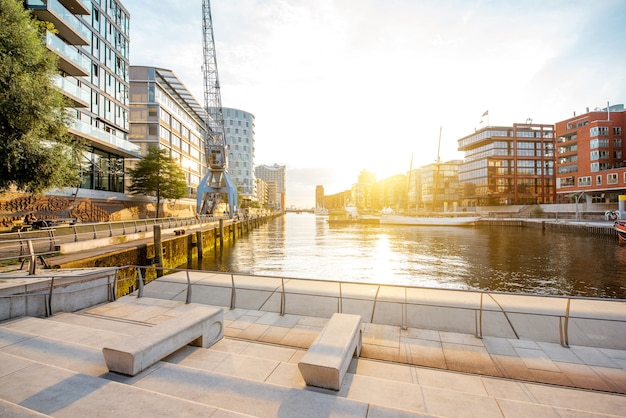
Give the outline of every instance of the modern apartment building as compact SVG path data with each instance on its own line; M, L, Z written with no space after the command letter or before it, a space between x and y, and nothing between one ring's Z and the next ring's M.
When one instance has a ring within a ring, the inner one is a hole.
M144 66L130 66L130 141L139 146L142 155L146 155L149 146L154 145L166 150L179 163L187 178L189 197L194 199L200 181L206 172L204 144L206 111L171 70Z
M129 85L129 14L119 0L25 0L24 4L38 20L52 22L57 33L47 32L45 40L46 46L58 56L60 74L54 82L74 106L67 111L75 117L69 132L82 139L87 145L82 164L82 181L79 188L109 192L124 192L124 159L137 157L139 150L138 146L128 141L129 123L128 117L129 103L128 91Z
M555 141L554 126L549 124L534 124L529 120L527 123L517 123L512 126L492 126L486 127L458 140L458 149L465 152L465 158L459 169L459 180L463 195L461 206L523 205L542 203L554 203L556 197L555 188L554 155Z
M268 190L268 205L276 209L284 209L286 200L286 189L285 185L286 181L286 166L275 164L272 166L265 165L255 166L255 173L256 177L262 179L267 184Z
M240 205L244 200L256 200L255 185L254 160L255 144L255 119L253 114L237 109L227 108L223 108L223 114L225 126L225 138L228 149L228 165L227 169L230 176L233 181L238 188Z
M417 211L457 211L462 197L459 179L459 168L462 163L460 160L452 160L447 162L430 164L419 168L418 174L420 177L417 183L420 187L419 200L421 204Z
M570 200L570 196L578 194L585 194L589 202L617 202L619 194L626 194L626 146L623 135L626 125L626 112L623 105L615 105L603 109L599 109L561 121L556 124L557 149L557 159L556 190L560 201L566 202Z

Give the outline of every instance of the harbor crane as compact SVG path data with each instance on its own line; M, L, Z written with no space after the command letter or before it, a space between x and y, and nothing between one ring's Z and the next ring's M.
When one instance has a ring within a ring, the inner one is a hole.
M207 115L205 123L205 136L204 141L206 162L208 166L207 172L200 182L197 192L197 213L213 215L226 196L229 209L229 218L235 216L237 212L238 197L236 187L227 171L228 159L228 151L225 136L225 131L217 64L213 27L210 4L210 0L202 0L203 24L203 64L202 68L204 81L204 104Z

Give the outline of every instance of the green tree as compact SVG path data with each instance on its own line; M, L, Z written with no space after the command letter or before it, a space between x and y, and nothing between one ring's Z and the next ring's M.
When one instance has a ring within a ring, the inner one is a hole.
M53 84L53 77L58 74L56 56L46 48L39 31L50 27L50 25L32 20L29 12L24 9L21 0L0 0L0 191L5 191L14 185L18 190L37 194L54 187L76 186L80 182L79 170L80 142L68 135L69 116L65 111L66 104L62 94Z
M159 218L159 207L161 199L178 199L187 196L187 184L185 174L175 160L168 155L166 150L152 146L148 148L148 154L140 160L135 167L127 170L132 182L128 191L133 195L142 194L148 196L155 196L157 199L157 204L156 217Z

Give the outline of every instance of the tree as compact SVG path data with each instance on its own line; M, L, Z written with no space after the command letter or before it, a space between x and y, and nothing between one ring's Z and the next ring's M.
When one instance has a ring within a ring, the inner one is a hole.
M0 0L0 191L5 191L14 186L21 191L38 194L48 189L57 187L76 186L80 180L79 161L81 142L68 135L67 130L70 120L65 110L66 104L63 95L53 84L53 77L58 74L56 56L46 48L38 29L49 29L51 25L31 19L30 13L23 8L21 0Z
M135 168L128 169L127 171L131 179L131 184L128 191L133 195L142 194L148 196L156 196L157 202L156 218L159 218L159 206L161 199L178 199L187 196L187 185L186 178L184 173L176 161L168 155L166 150L151 145L146 156L139 160Z

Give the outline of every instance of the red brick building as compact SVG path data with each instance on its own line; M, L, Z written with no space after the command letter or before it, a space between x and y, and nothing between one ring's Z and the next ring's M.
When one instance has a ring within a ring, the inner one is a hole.
M593 111L556 123L555 130L557 139L556 158L556 189L559 201L568 203L573 195L584 194L587 200L593 202L617 202L619 194L626 194L626 149L622 134L626 126L626 112L623 105L615 105L610 107Z

